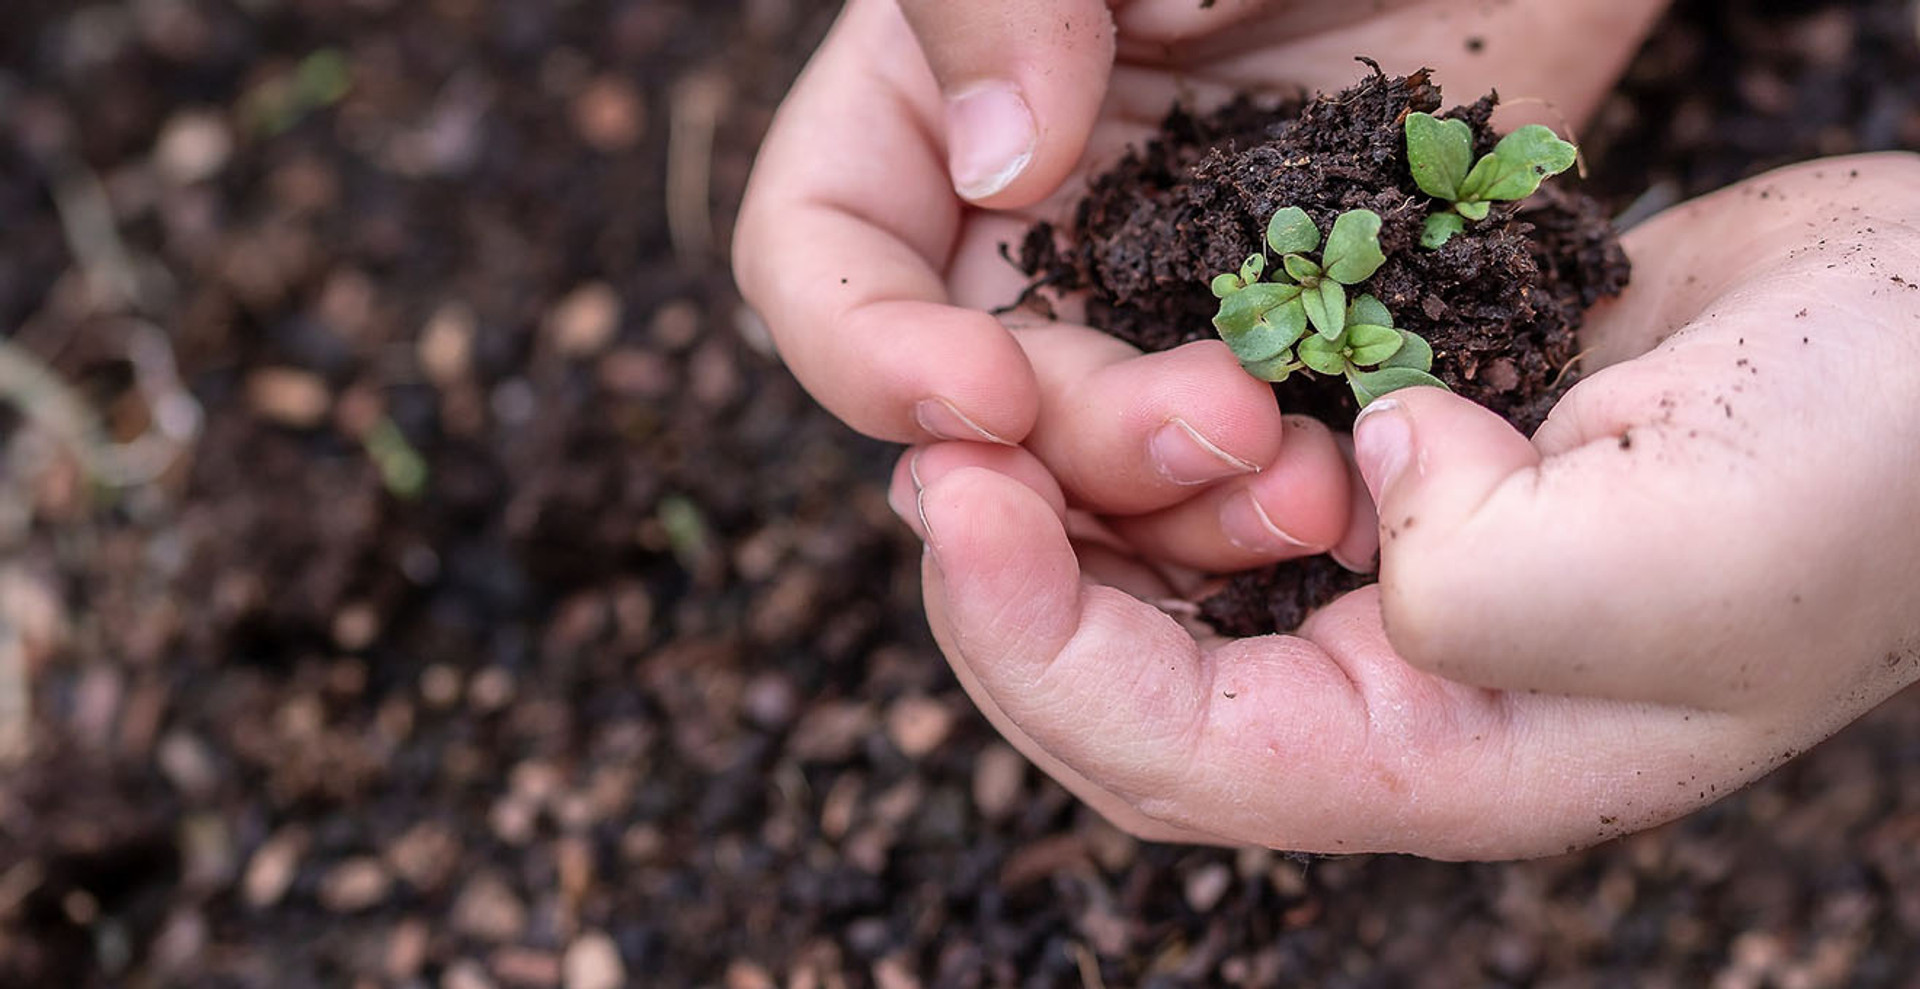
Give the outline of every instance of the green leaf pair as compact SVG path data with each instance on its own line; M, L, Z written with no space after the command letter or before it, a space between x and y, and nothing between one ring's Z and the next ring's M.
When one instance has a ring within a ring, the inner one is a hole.
M1476 163L1472 159L1473 138L1470 126L1462 120L1437 118L1427 113L1409 113L1405 127L1411 174L1419 188L1429 196L1450 202L1453 210L1428 217L1422 237L1423 247L1438 248L1464 229L1466 221L1484 220L1494 201L1517 201L1534 194L1545 179L1569 169L1577 158L1577 149L1542 125L1528 125L1509 134Z
M1335 219L1318 263L1305 256L1320 245L1320 232L1308 215L1297 207L1286 207L1276 212L1270 221L1267 233L1268 247L1283 257L1283 268L1291 279L1304 285L1323 279L1354 286L1372 276L1386 260L1378 240L1382 219L1370 210L1353 210L1343 213Z

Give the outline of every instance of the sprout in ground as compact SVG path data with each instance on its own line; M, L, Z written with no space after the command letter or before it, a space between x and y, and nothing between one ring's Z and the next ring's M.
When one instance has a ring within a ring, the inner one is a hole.
M1407 115L1405 130L1411 174L1419 188L1429 196L1452 203L1451 210L1428 217L1421 243L1428 248L1438 248L1464 229L1466 221L1485 219L1493 201L1518 201L1536 192L1543 180L1571 168L1578 150L1542 125L1528 125L1509 134L1476 163L1472 161L1473 132L1464 120L1438 118L1418 112Z
M1424 385L1445 387L1431 372L1433 349L1416 334L1395 328L1389 310L1374 296L1363 294L1349 303L1346 289L1366 281L1386 260L1377 240L1382 220L1369 210L1353 210L1336 217L1318 261L1308 256L1321 244L1321 232L1304 210L1291 206L1275 212L1267 229L1267 246L1281 258L1273 282L1260 281L1269 268L1265 253L1250 255L1237 271L1216 275L1210 286L1221 303L1213 325L1244 367L1257 378L1278 383L1303 370L1329 375L1344 375L1362 406L1397 388Z

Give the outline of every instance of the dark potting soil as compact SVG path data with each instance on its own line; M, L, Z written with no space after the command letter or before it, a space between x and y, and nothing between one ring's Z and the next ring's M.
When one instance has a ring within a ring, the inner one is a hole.
M656 986L1146 986L1907 985L1920 963L1920 692L1911 691L1754 786L1667 827L1550 860L1472 865L1382 855L1314 859L1130 841L1021 760L974 710L927 636L917 581L922 550L880 497L894 453L838 424L742 332L723 239L766 121L840 4L834 0L82 4L13 0L0 20L0 335L89 384L106 329L73 314L80 281L53 194L62 174L30 150L61 131L106 183L131 245L183 289L157 318L208 421L188 465L150 488L105 504L61 469L38 475L32 531L0 550L0 656L24 637L34 749L0 768L0 987L562 986L567 949L612 939L631 985ZM1910 0L1678 0L1581 140L1610 209L1690 198L1790 160L1920 144L1920 61ZM668 234L666 163L701 127L691 94L722 77L709 169L718 241L704 254ZM358 87L343 103L269 134L245 125L248 96L330 46L348 55ZM169 120L211 110L238 132L221 177L158 197L150 179ZM390 497L348 423L376 395L433 469L419 502ZM555 353L571 292L605 279L626 302L612 339ZM302 428L280 424L289 369L316 380L341 414ZM16 436L23 418L0 401L0 437ZM429 379L405 355L436 352Z
M1342 211L1369 208L1383 219L1379 242L1388 260L1364 286L1394 313L1396 324L1425 338L1435 349L1434 373L1454 389L1531 433L1578 375L1578 334L1585 310L1601 298L1619 294L1629 279L1629 263L1600 204L1557 178L1523 203L1501 205L1436 251L1418 246L1424 222L1437 205L1417 188L1408 169L1403 124L1409 112L1427 112L1468 121L1475 133L1476 156L1490 151L1499 137L1487 123L1498 99L1493 94L1441 114L1442 94L1426 72L1390 79L1374 65L1372 74L1343 93L1262 106L1243 99L1202 117L1176 109L1153 142L1092 182L1063 243L1051 225L1036 225L1022 246L1021 264L1048 288L1088 293L1088 322L1149 351L1215 337L1211 321L1218 305L1207 283L1262 248L1267 221L1280 207L1299 206L1325 231ZM1235 576L1223 591L1202 602L1202 614L1224 634L1253 635L1294 629L1310 610L1367 581L1324 559ZM1313 415L1338 427L1350 422L1358 407L1343 379L1298 376L1277 387L1283 410Z

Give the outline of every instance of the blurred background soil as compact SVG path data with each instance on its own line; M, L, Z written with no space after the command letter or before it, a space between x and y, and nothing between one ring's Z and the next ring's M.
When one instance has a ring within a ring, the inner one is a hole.
M1091 816L996 739L953 684L918 615L916 548L883 503L891 450L846 432L800 393L733 292L724 249L752 154L775 105L834 13L818 0L420 0L9 0L0 19L0 792L0 986L488 987L1242 985L1903 986L1920 980L1920 695L1906 694L1756 786L1674 825L1561 859L1456 866L1388 856L1331 859L1140 845ZM1920 18L1907 0L1682 0L1586 137L1596 190L1636 213L1820 153L1920 146Z

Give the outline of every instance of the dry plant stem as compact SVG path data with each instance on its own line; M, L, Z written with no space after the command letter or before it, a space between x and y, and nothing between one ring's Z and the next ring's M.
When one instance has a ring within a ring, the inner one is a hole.
M178 380L170 340L157 326L143 319L127 317L119 329L139 389L150 408L154 427L125 445L108 440L91 409L41 360L13 342L0 340L0 400L16 405L28 419L76 455L94 481L116 488L147 484L166 470L197 438L203 416L200 407ZM121 236L105 189L96 172L65 151L52 151L43 163L56 177L52 194L69 250L87 280L95 308L104 313L155 313L165 308L166 283L142 279L142 270L165 271L149 259L138 257ZM22 470L9 488L24 485ZM12 500L16 491L0 492Z
M16 406L33 423L75 454L94 481L113 487L131 487L151 482L167 469L197 438L203 413L177 379L169 344L160 329L142 320L129 320L126 327L126 355L134 367L137 385L150 407L154 424L146 433L124 444L108 440L92 411L52 370L24 350L0 340L0 398Z
M55 185L54 198L68 244L86 275L90 289L106 309L137 308L142 296L136 261L120 236L114 222L111 205L98 177L85 168L67 168Z
M712 154L719 117L727 102L726 81L712 74L698 74L682 82L673 93L666 183L668 230L677 256L690 263L706 257L714 242L714 226L711 210Z
M31 722L31 697L28 685L24 646L19 632L4 613L0 611L0 767L11 767L19 764L28 754ZM0 913L4 913L5 899L4 890L0 888Z

